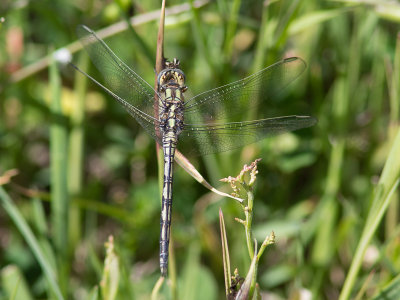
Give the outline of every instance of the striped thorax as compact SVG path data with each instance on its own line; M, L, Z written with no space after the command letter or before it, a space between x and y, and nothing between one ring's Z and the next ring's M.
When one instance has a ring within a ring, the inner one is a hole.
M171 62L167 62L167 68L161 71L158 76L158 89L163 99L159 99L159 115L161 123L161 128L163 139L168 135L171 139L173 135L167 133L174 133L178 137L183 128L183 105L184 101L183 94L187 89L185 85L185 76L181 69L179 69L179 61L175 59Z

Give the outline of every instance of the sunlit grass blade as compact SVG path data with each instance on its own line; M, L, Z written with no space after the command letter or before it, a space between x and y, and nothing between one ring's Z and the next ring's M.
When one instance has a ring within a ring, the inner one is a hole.
M400 33L398 33L396 41L396 47L394 55L393 67L391 71L391 79L389 76L388 81L390 81L390 86L389 90L390 94L390 108L389 141L393 139L399 126L398 125L400 118L400 84L399 86L400 78ZM398 191L397 196L390 204L386 218L386 222L385 226L386 232L386 237L390 238L393 233L396 232L396 228L399 222L399 206Z
M338 9L323 10L317 11L313 11L310 13L302 16L294 20L290 25L288 29L288 35L294 35L299 34L304 31L314 27L314 26L318 26L322 23L327 21L332 20L349 11L349 8L336 8Z
M365 6L369 8L372 7L376 12L379 15L383 18L396 22L400 22L400 4L396 1L388 1L368 0L333 0L337 2L342 2L352 6L361 6L361 5Z
M275 33L275 45L276 47L280 47L286 40L287 36L287 32L291 23L292 23L300 7L301 1L297 0L293 1L287 2L290 3L289 7L288 7L283 10L284 14L280 20L280 21L277 26Z
M82 188L83 180L83 169L82 167L84 163L84 133L85 103L87 91L87 85L88 79L84 76L76 76L74 84L75 90L74 97L71 101L72 103L72 107L70 115L71 120L71 129L69 139L69 151L68 184L70 192L73 194L79 193ZM88 55L81 55L79 65L83 71L86 71L89 62Z
M345 300L349 299L352 290L355 284L360 267L366 250L384 215L392 198L393 194L399 186L400 166L400 156L397 154L400 153L400 129L398 129L397 134L392 146L387 160L384 167L380 180L375 190L372 202L364 228L361 236L348 273L342 290L340 296L339 300Z
M68 178L68 190L70 195L76 196L81 192L83 184L84 150L84 141L85 137L84 128L85 104L87 89L87 85L88 79L84 76L76 76L74 84L74 96L72 100L72 108L70 116L71 122L71 128L69 137ZM69 231L69 239L72 246L76 245L79 243L81 235L81 211L79 207L71 205L69 213L70 213L69 217L70 219L68 233ZM79 64L84 72L87 69L89 60L87 55L81 55Z
M33 298L29 290L28 286L21 269L14 265L9 265L1 269L1 280L3 293L9 296L8 300L32 300Z
M254 73L260 70L264 67L265 59L265 57L267 54L266 48L268 44L268 39L269 37L267 36L268 32L267 29L268 21L269 13L268 15L269 7L269 3L266 1L263 3L262 18L260 29L259 37L257 41L257 45L255 54L255 58L253 62L252 69L252 73ZM251 116L249 116L253 119L255 117Z
M39 245L37 240L32 231L19 211L11 199L2 187L0 187L0 196L1 204L20 232L26 241L32 251L42 270L49 284L50 289L56 298L56 299L60 300L64 299L58 286L55 272L52 268L51 263L47 259Z
M231 277L230 262L229 251L226 233L225 224L223 214L221 208L219 210L220 230L221 234L222 251L223 257L222 255L223 261L224 272L225 290L226 295L228 298L230 291L230 285Z
M165 277L161 276L160 276L155 285L153 288L151 295L151 300L155 300L159 299L159 293L162 286L165 280Z
M69 245L68 240L68 220L69 200L67 182L68 155L67 150L67 125L63 117L61 99L61 80L56 61L53 58L49 71L51 95L51 102L50 107L52 114L52 122L50 126L50 156L51 188L51 209L52 239L53 239L57 256L58 272L58 278L62 291L67 292L69 267L67 261Z
M390 120L393 127L399 121L400 115L400 87L399 83L400 81L400 33L398 33L396 41L396 48L394 58L393 68L392 73L390 85Z
M114 244L114 240L111 235L105 245L106 251L106 256L105 258L102 279L100 283L101 291L103 299L109 300L113 300L117 299L117 296L120 278L120 267L119 258L116 254Z

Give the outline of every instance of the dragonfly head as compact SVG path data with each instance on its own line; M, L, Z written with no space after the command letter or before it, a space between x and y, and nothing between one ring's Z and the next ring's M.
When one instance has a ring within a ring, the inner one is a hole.
M166 68L173 69L180 69L180 61L176 58L174 58L171 62L166 60L165 62Z
M186 85L185 84L185 75L179 66L180 63L178 59L174 58L172 62L166 62L166 68L159 73L158 76L158 80L157 78L159 89L162 91L168 88L176 88L180 89L182 93L186 91L187 89Z

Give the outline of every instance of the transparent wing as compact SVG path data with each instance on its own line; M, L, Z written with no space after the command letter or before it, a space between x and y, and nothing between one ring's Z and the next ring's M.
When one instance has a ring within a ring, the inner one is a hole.
M268 109L266 105L257 105L261 102L267 101L271 102L280 93L284 90L286 86L299 76L307 66L302 59L295 57L291 57L280 61L256 73L245 78L229 84L204 92L188 100L185 104L185 117L188 122L193 123L208 123L216 121L236 121L235 117L239 117L251 109L257 107L257 111L260 116L268 117ZM261 110L265 108L265 112Z
M312 126L318 121L315 118L307 116L287 116L281 117L241 122L233 122L221 124L207 125L196 125L186 124L184 129L180 136L181 144L186 144L191 145L188 154L201 155L226 151L241 147L258 141L264 138Z
M77 26L77 34L84 47L88 53L93 63L103 76L107 87L102 85L92 77L81 71L84 74L114 97L140 124L154 139L159 140L155 132L155 126L158 126L158 122L154 117L154 100L155 90L143 79L118 58L108 46L89 28L83 25Z

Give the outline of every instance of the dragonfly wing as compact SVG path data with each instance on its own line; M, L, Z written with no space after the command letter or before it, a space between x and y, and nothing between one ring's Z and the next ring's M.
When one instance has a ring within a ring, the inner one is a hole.
M115 55L113 51L89 28L83 25L77 26L77 34L84 47L88 53L93 63L103 76L106 83L107 88L101 84L92 77L81 71L84 74L114 97L146 130L151 136L157 139L155 129L157 121L154 117L154 100L155 90L144 80Z
M186 101L185 106L185 118L191 123L203 122L207 123L216 121L235 120L234 117L238 115L242 115L250 109L257 107L258 109L267 105L258 105L259 100L265 101L269 101L273 99L284 90L286 86L299 76L306 68L305 62L301 59L296 57L292 57L280 61L262 70L243 79L234 82L202 93ZM265 118L267 115L261 111Z
M233 122L221 124L207 125L186 124L183 131L180 136L182 143L190 144L191 146L188 154L203 155L231 150L252 143L256 142L264 138L312 126L318 121L314 118L309 116L285 116L281 117L241 122Z

